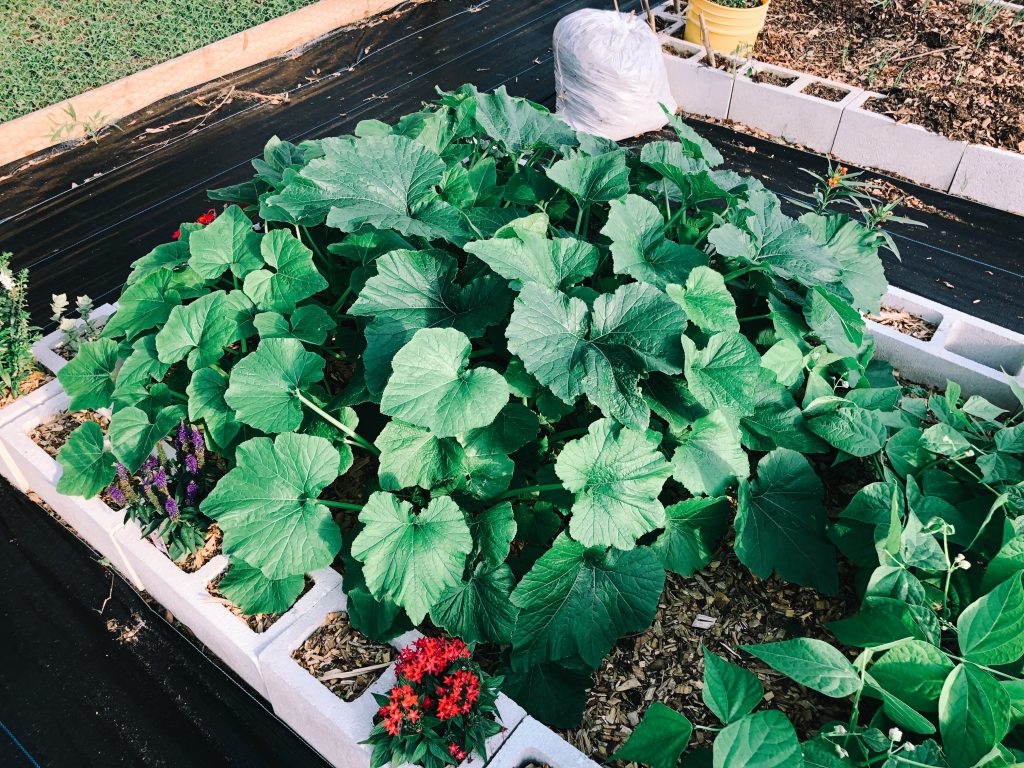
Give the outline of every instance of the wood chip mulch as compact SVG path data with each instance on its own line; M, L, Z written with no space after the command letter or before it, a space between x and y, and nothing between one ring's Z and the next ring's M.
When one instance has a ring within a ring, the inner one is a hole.
M642 634L622 639L597 671L580 728L561 732L573 745L600 762L608 758L628 737L651 702L659 701L686 715L695 725L722 726L701 700L703 673L702 643L721 657L754 671L766 688L763 707L782 710L792 721L803 738L828 721L848 714L848 702L832 700L794 683L736 648L740 644L755 644L805 636L833 640L825 624L853 613L857 599L848 585L834 598L772 578L764 582L754 576L738 561L728 544L708 567L689 578L669 574L652 628ZM694 730L694 744L710 744L710 733ZM841 585L850 581L841 576Z
M902 122L912 122L951 138L1024 153L1024 14L986 4L941 0L773 0L766 25L754 51L753 58L887 94L883 101L867 101L866 108L887 114Z
M291 655L299 664L343 701L353 701L384 673L387 665L396 658L396 651L392 646L371 641L353 628L345 612L331 612L326 618L324 623Z
M16 400L18 397L22 397L32 392L53 380L54 376L49 372L41 369L37 369L32 371L18 387L18 396L13 398L10 389L4 388L0 389L0 408L5 407Z
M218 587L221 580L230 570L230 566L207 584L207 591L213 599L227 607L233 614L241 619L256 633L263 633L282 617L284 613L272 613L246 614L240 608L223 596ZM300 597L311 589L314 582L307 576L305 580L305 585Z
M930 340L934 335L938 326L936 324L914 315L906 311L882 305L880 313L866 316L871 320L885 326L892 328L902 334L924 341Z
M30 434L30 438L50 456L55 458L74 430L87 421L91 421L98 424L105 430L108 424L107 419L92 411L83 411L69 412L65 411L54 415L38 425Z

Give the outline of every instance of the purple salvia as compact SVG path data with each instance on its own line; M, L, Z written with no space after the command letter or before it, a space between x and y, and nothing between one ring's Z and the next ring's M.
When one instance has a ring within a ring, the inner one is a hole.
M186 487L185 504L190 505L194 502L198 489L197 483L193 480L190 480Z
M126 503L126 500L124 495L120 488L116 486L111 486L107 489L112 500L116 503L122 505Z
M179 515L179 510L177 504L173 498L167 498L164 503L164 508L171 520L175 520Z
M186 455L185 462L186 471L192 475L197 475L199 471L198 459L193 455Z
M162 491L167 491L167 474L164 468L161 467L158 471L153 474L152 484Z
M185 422L183 421L179 423L177 434L177 448L182 449L184 448L188 441L188 435Z
M117 477L123 480L128 480L128 474L126 466L122 463L118 463L116 471L117 471Z

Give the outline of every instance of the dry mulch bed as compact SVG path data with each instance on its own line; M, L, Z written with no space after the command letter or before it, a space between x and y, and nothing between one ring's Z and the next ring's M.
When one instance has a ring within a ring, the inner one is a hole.
M0 393L0 408L5 407L19 398L29 394L53 380L54 376L46 370L36 369L31 372L19 386L17 397L12 397L11 391L5 388Z
M373 668L392 662L396 656L396 652L392 646L371 641L352 627L346 613L341 611L329 613L324 622L292 655L299 664L343 701L353 701L384 673L386 667ZM361 674L351 675L351 671L364 670Z
M829 597L773 578L763 582L745 569L727 544L707 568L688 578L669 573L653 626L640 635L622 639L597 671L580 728L562 733L573 745L600 762L608 758L628 737L650 703L657 700L686 715L695 725L722 726L701 700L703 674L702 643L721 657L755 671L765 687L764 707L782 710L793 722L799 734L805 737L830 719L847 715L848 703L824 697L801 686L736 649L739 644L754 644L804 636L831 639L825 624L853 613L857 601L848 586L838 597ZM710 744L709 732L694 730L694 744Z
M902 334L907 335L919 340L928 341L934 336L938 325L905 311L883 305L879 314L868 315L869 319L882 325L892 328Z
M752 56L757 59L888 94L885 100L867 102L866 107L889 115L902 122L912 122L952 138L1024 153L1024 15L983 5L944 0L773 0L767 23Z
M38 425L30 434L30 438L50 456L55 458L74 430L87 421L91 421L101 426L105 432L108 422L106 418L92 411L83 411L69 412L65 411L54 415Z

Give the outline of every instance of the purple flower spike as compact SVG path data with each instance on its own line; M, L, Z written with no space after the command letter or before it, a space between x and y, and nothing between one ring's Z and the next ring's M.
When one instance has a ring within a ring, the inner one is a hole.
M145 471L154 470L158 465L158 461L155 456L151 456L146 459L142 469Z
M188 437L186 426L184 421L179 423L177 432L177 436L178 448L182 448L187 443Z
M164 504L165 510L171 519L174 520L179 516L179 510L177 504L173 498L167 498Z
M198 461L194 455L187 455L185 458L185 464L187 472L193 475L197 475L199 470Z
M166 471L162 468L153 474L152 484L161 490L166 490L167 486L167 476Z
M202 432L196 427L192 427L192 441L196 451L198 453L205 450L205 441Z
M108 490L110 496L115 503L120 504L124 504L126 500L123 493L119 487L115 486L111 486Z
M128 479L128 474L126 466L124 464L118 463L116 469L117 473L117 477L123 480Z
M185 501L186 505L190 505L194 502L198 489L197 483L193 480L188 483L186 487Z

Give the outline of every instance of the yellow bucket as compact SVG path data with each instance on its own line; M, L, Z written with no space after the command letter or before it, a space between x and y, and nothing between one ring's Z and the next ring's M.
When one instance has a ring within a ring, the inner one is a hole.
M755 8L739 8L723 6L708 0L690 0L687 8L684 40L702 46L704 43L701 32L701 14L709 34L710 44L714 51L720 54L745 54L751 51L761 30L764 26L769 6L767 0Z

